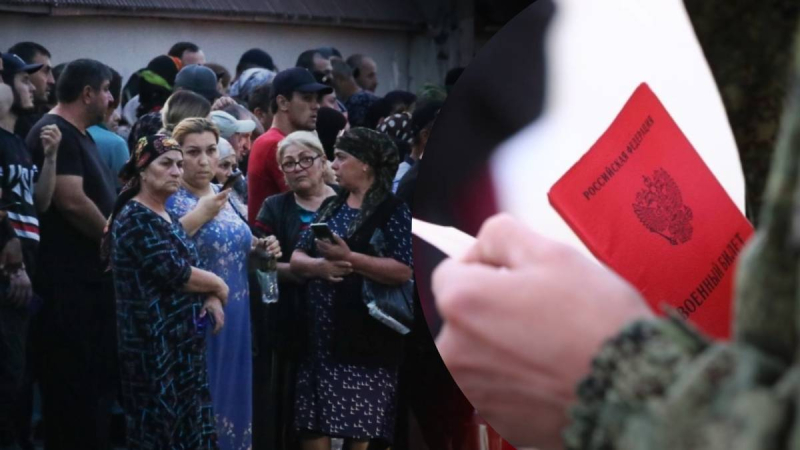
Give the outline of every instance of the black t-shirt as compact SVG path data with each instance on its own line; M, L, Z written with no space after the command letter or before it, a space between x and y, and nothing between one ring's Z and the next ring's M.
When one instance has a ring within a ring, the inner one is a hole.
M114 176L100 157L97 147L89 134L84 134L63 118L52 114L46 114L32 129L26 139L27 147L32 150L34 163L41 167L44 157L43 148L39 137L42 127L53 124L58 126L62 134L62 139L58 152L56 168L56 175L71 175L83 177L83 192L98 208L105 217L109 216L112 210L116 195ZM86 236L70 223L56 205L52 204L47 212L42 215L40 223L41 231L39 270L44 273L50 273L72 277L79 277L84 280L99 281L104 269L100 257L100 242Z
M8 219L16 234L21 240L26 264L32 271L34 260L34 256L40 239L38 215L34 203L34 185L39 176L39 170L34 164L23 140L18 136L0 128L0 188L2 188L2 197L0 203L5 204L17 201L18 205L7 208Z

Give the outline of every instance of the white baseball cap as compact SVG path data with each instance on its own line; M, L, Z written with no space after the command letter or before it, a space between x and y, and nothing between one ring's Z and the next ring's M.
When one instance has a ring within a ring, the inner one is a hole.
M249 133L253 131L256 126L255 122L249 119L241 120L237 120L235 117L228 113L223 111L213 111L211 114L211 119L220 130L221 138L229 139L236 133Z

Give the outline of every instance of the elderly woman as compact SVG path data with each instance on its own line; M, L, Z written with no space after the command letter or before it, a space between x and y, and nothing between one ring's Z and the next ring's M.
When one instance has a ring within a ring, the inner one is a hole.
M368 315L361 293L365 278L384 285L398 286L412 278L411 218L408 208L391 194L391 183L398 164L397 150L390 138L373 130L353 128L338 139L332 167L343 193L324 202L314 221L326 223L335 235L333 243L314 239L309 230L304 231L291 260L291 271L310 280L306 291L310 329L308 349L298 368L295 425L300 430L303 449L330 448L330 437L344 437L348 449L366 449L370 439L392 440L395 417L397 370L402 348L401 336ZM369 242L379 229L386 242L385 257L374 255Z
M235 173L239 172L237 161L236 154L231 144L225 138L220 137L217 145L218 157L218 162L215 169L215 175L212 181L221 186ZM246 221L247 216L247 207L246 200L241 197L235 189L231 191L229 199L236 212Z
M227 327L218 335L211 337L208 344L208 364L210 388L217 418L220 445L222 449L250 448L252 438L252 362L247 261L249 253L258 246L264 249L271 243L270 251L279 252L279 244L273 239L255 239L246 223L228 200L229 189L219 193L219 188L211 183L218 161L217 143L219 136L216 126L209 119L191 118L181 122L173 131L173 137L182 146L184 154L182 184L167 205L169 211L181 218L181 222L197 247L203 267L222 277L230 288L229 302L225 310Z
M277 158L290 190L270 197L265 200L254 225L254 233L264 236L274 234L280 242L283 256L278 262L279 286L279 302L264 306L265 310L259 317L263 320L256 325L261 358L256 358L256 376L260 383L256 390L258 399L263 402L264 416L274 418L264 435L265 447L281 450L290 448L292 431L296 367L299 348L307 339L304 305L301 301L303 291L302 280L290 272L289 261L302 231L307 229L323 201L337 193L325 182L329 181L330 169L321 144L314 132L298 131L290 134L279 143ZM349 264L341 262L329 262L322 260L335 275L340 276L350 273Z
M176 216L166 210L166 201L179 189L183 155L178 143L164 136L152 136L141 139L121 174L128 183L118 199L109 223L110 236L106 238L105 249L110 251L116 293L119 352L123 403L127 418L127 448L216 448L217 441L206 370L206 344L205 329L212 326L217 333L225 321L221 303L228 299L228 287L220 277L197 267L200 261L195 246L185 233Z

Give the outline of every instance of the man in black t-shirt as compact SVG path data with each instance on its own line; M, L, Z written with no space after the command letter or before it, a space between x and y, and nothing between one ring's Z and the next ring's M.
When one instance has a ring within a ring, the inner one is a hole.
M107 447L109 406L113 400L114 374L116 368L114 298L110 275L106 274L100 258L100 245L106 222L115 201L115 184L113 175L101 159L87 128L101 122L113 98L109 91L111 72L104 64L93 60L83 59L68 63L56 84L58 105L34 126L26 140L36 164L41 165L46 157L39 135L44 127L55 124L63 135L58 151L55 188L51 208L40 218L41 238L37 274L33 284L46 303L42 311L43 330L42 387L46 448L51 449L90 449Z

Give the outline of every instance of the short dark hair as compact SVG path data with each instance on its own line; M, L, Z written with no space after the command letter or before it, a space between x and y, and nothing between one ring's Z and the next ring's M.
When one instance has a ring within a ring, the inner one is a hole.
M323 58L329 59L335 56L342 59L342 55L337 48L330 46L326 47L321 47L317 49Z
M271 99L270 105L270 109L273 115L277 113L279 108L278 107L277 98L278 96L282 96L290 101L291 101L298 92L297 91L293 91L289 97L284 96L286 95L280 94L276 95L275 97Z
M380 98L369 106L367 110L364 126L371 129L376 129L380 120L389 116L392 114L392 103L385 98Z
M322 56L320 52L315 49L310 49L312 50L307 50L300 54L296 62L296 67L300 67L305 68L312 72L314 71L314 56L318 55Z
M115 108L119 105L121 98L120 99L122 88L122 77L117 71L110 67L108 67L111 73L111 77L110 82L109 89L114 99L112 106Z
M20 42L9 48L8 53L12 53L17 55L27 63L29 64L33 63L33 59L39 54L43 55L50 58L51 56L50 52L43 46L37 43L31 42Z
M411 92L400 90L395 90L388 93L384 96L384 99L391 104L393 112L400 105L407 107L407 108L414 104L417 100L417 96Z
M171 47L168 53L168 55L173 57L182 58L184 53L187 51L194 53L200 51L200 48L195 44L191 42L178 42Z
M361 54L354 54L347 58L346 63L351 67L352 71L353 77L358 78L360 74L360 68L362 63L365 58L365 56Z
M78 99L86 86L90 86L93 90L99 90L104 82L112 80L112 74L109 68L101 62L90 59L78 59L67 64L60 76L56 86L57 98L60 103L71 103Z
M271 83L265 83L255 88L250 94L248 102L248 109L254 112L256 108L260 108L264 111L270 110L271 106L271 97L272 87Z
M335 78L345 79L353 76L353 69L344 61L338 58L331 58L332 73Z

